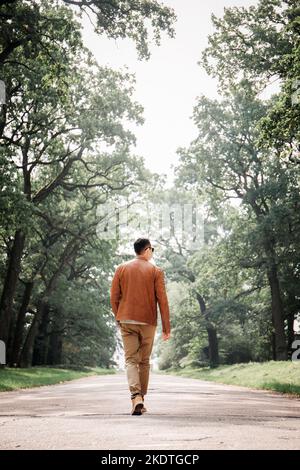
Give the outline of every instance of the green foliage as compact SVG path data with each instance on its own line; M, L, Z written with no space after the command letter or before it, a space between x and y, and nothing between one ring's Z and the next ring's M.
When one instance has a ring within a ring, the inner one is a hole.
M87 376L113 374L115 370L111 369L102 369L98 368L92 369L81 369L75 370L64 368L35 367L28 370L7 368L0 370L0 391L11 391L25 388L29 388L59 383L76 379Z
M268 360L285 349L287 338L290 345L294 335L293 325L300 308L297 293L299 286L299 172L297 166L299 150L299 103L294 99L298 91L294 85L299 77L299 6L297 1L261 0L256 6L225 8L223 18L211 17L215 31L209 37L209 44L203 53L200 63L210 75L218 78L220 100L212 100L200 95L195 105L193 117L199 133L187 148L179 148L180 162L176 170L176 187L197 194L206 214L205 225L214 227L214 231L205 230L205 246L195 253L167 254L173 275L189 286L191 298L190 312L197 311L197 299L201 301L205 318L199 314L198 322L201 328L196 332L191 325L190 331L195 331L195 339L182 339L181 350L185 346L188 352L181 364L200 362L209 345L205 331L212 327L217 331L220 363L226 363ZM262 99L261 92L275 79L279 80L280 91L267 99ZM172 367L180 367L180 361L173 361ZM179 327L175 319L175 330Z
M74 12L79 19L86 16L94 27L96 33L100 35L105 34L108 38L119 39L129 38L134 41L140 59L150 57L149 45L152 41L159 46L161 39L161 33L164 32L172 38L175 34L173 24L176 19L175 11L155 0L114 0L110 1L94 0L87 2L83 0L55 0L57 1L42 0L37 3L19 0L11 2L2 2L0 12L2 28L2 34L0 38L0 44L2 52L1 60L7 60L11 53L20 47L24 49L25 58L36 56L40 53L40 41L43 36L47 38L48 46L53 44L60 35L57 30L62 23L64 27L62 34L67 35L73 32L74 36L79 34L74 28L74 21L65 23L61 17L67 15L72 19ZM46 51L50 53L52 49L47 47Z
M173 369L170 373L180 376L212 381L222 383L248 387L252 388L270 390L300 396L299 369L300 362L282 361L269 361L260 363L252 362L245 364L239 364L223 366L214 369L202 368L187 368L180 370Z
M107 367L111 365L116 342L116 331L109 303L109 282L116 260L117 240L102 240L96 232L100 219L98 208L107 202L130 199L130 191L135 192L136 199L143 190L143 185L151 184L152 176L144 167L143 159L132 154L131 147L137 140L129 128L129 123L143 124L142 106L133 100L135 78L132 74L113 70L97 63L89 50L85 48L82 39L80 18L83 13L96 18L96 32L115 38L129 37L134 40L140 57L149 58L148 33L153 32L155 44L159 44L162 32L173 35L174 12L155 1L137 2L114 1L106 2L96 0L91 2L43 0L37 3L20 1L4 2L0 7L1 30L0 35L0 55L1 77L6 86L6 103L0 110L0 237L0 267L2 295L0 309L0 323L7 336L8 362L28 366L32 364L58 364Z

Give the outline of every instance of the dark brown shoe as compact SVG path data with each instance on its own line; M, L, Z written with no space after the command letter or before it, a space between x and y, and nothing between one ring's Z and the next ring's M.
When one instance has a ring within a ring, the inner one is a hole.
M148 411L146 407L143 405L143 408L141 410L142 413L144 413ZM142 395L143 403L144 401L144 395Z
M143 404L143 400L141 395L136 395L132 400L132 409L131 414L134 415L140 415L142 414Z

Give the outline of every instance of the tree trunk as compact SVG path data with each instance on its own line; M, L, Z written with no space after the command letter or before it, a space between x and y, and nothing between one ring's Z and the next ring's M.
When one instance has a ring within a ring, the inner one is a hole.
M284 322L282 301L281 296L276 266L275 262L268 272L268 277L271 293L271 300L272 316L274 328L275 338L276 360L287 360L288 357L287 352L287 345L285 332L284 327Z
M218 345L217 332L215 328L210 324L211 325L207 325L206 329L207 329L209 345L209 357L210 367L215 367L219 365L219 354Z
M45 304L42 310L42 314L39 326L37 335L35 339L33 353L32 365L42 365L46 363L47 354L49 337L48 331L50 308L49 304Z
M23 341L25 321L26 314L30 300L33 287L34 283L32 282L28 282L25 284L25 288L21 305L19 310L16 324L12 350L10 361L10 366L12 367L16 366L19 362L19 358Z
M62 333L63 335L63 326L60 312L56 310L54 314L50 336L49 341L49 345L47 359L47 365L57 365L62 363L62 358L63 338Z
M12 312L12 314L10 322L9 329L7 344L7 364L10 364L11 359L12 355L13 344L14 334L16 323L16 313L13 307Z
M295 314L292 310L291 313L290 311L287 318L288 334L288 351L289 355L291 355L293 351L292 349L292 345L295 338L294 323L295 318Z
M276 342L275 333L273 330L271 338L272 344L272 360L276 361Z
M60 275L62 272L64 267L77 252L80 245L76 244L77 237L75 237L68 242L61 256L59 264L55 272L53 273L48 282L46 288L37 304L37 311L29 330L20 356L20 367L30 367L32 364L34 345L35 339L38 333L41 322L45 315L44 311L48 308L49 298L55 287Z
M264 247L268 263L267 271L267 275L271 293L271 301L272 319L274 330L275 338L276 360L280 361L288 359L287 348L287 344L284 321L284 312L280 289L276 259L275 240L269 232L265 231L264 238Z
M209 359L210 367L215 367L219 365L219 353L217 333L215 326L211 323L207 317L207 312L205 302L202 296L198 293L196 294L200 309L202 315L203 315L205 322L205 326L208 334L209 354Z
M35 339L38 332L39 324L41 319L43 315L43 310L46 304L43 300L38 302L37 309L36 313L34 317L31 325L28 332L21 352L19 365L21 368L32 367L32 360L34 344Z
M12 249L9 256L8 266L4 283L2 295L0 303L0 339L4 341L6 345L8 342L12 318L13 302L17 284L18 277L21 265L21 259L23 252L25 240L25 234L20 230L16 231Z

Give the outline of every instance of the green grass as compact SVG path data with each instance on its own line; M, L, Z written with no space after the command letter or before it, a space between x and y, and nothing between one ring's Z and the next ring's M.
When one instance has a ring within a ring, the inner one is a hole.
M44 367L33 367L28 369L8 368L0 369L0 391L10 391L23 388L28 388L54 384L72 380L87 376L112 374L116 373L114 369L104 369L96 367L94 368L84 368L81 370L73 370L60 368Z
M185 377L207 380L227 384L249 387L250 388L271 390L283 393L287 393L293 395L300 396L300 361L295 362L289 361L268 361L270 362L258 363L252 362L243 364L227 365L223 365L213 369L205 368L197 368L169 369L165 371L160 371L160 373L165 373Z

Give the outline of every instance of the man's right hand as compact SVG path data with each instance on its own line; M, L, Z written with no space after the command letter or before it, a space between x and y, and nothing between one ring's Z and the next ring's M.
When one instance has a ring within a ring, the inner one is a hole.
M165 341L169 339L171 335L170 331L169 333L164 333L163 331L162 336L163 341Z

